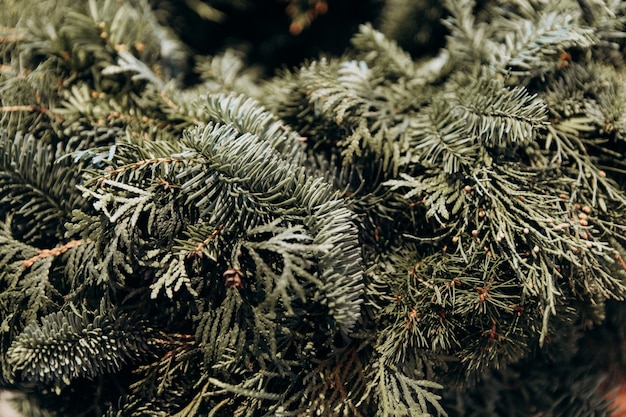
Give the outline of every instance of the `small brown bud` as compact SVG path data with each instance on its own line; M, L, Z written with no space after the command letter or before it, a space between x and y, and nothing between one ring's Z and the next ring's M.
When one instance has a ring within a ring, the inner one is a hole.
M318 1L315 5L315 12L318 14L322 15L328 12L328 5L326 1L322 0L320 1Z
M569 223L562 223L554 227L554 230L558 230L556 231L563 230L569 228Z
M225 285L227 289L234 288L244 288L243 276L244 276L241 270L237 267L226 270L223 275L225 281Z
M304 29L301 23L296 21L295 21L290 24L289 29L290 34L294 35L299 35L303 30Z

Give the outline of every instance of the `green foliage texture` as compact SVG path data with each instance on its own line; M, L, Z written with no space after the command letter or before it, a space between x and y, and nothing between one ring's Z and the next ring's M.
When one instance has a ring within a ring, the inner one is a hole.
M617 0L387 1L379 22L361 24L343 55L318 57L270 76L246 63L245 52L230 47L213 56L196 56L157 20L152 5L142 0L37 1L4 0L0 17L0 388L17 391L16 406L25 416L460 416L609 416L612 410L610 390L626 370L626 95L624 51L626 3ZM431 51L429 33L445 33L441 48ZM192 84L178 74L192 56Z

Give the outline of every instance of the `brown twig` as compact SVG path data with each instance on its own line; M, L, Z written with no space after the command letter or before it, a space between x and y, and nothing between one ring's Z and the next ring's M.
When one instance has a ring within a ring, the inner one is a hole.
M22 261L22 265L25 269L30 267L38 260L53 256L58 256L66 252L73 247L80 246L83 242L83 240L71 240L62 246L50 249L39 249L38 254L28 259Z
M29 105L17 105L13 106L0 106L0 112L38 112L43 114L50 115L59 121L64 121L63 117L54 113L50 112L49 109L43 106Z

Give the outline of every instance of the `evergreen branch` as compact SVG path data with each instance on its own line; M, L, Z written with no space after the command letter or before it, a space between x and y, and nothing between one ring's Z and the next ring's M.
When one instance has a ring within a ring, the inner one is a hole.
M418 163L426 167L434 167L443 165L443 171L447 174L454 174L462 171L473 165L478 155L478 147L480 142L477 137L466 133L465 129L466 119L457 117L454 111L450 111L449 105L443 101L437 100L428 107L422 111L411 121L408 134L412 145L412 154L408 155L405 164ZM392 179L388 184L394 184Z
M406 179L387 182L393 188L410 187L404 198L423 197L429 208L425 215L435 218L450 231L454 231L452 238L461 261L474 266L477 259L493 257L505 262L506 268L516 272L516 279L523 284L524 292L539 299L543 307L540 335L541 343L549 331L548 318L556 313L555 309L563 295L557 280L565 274L564 265L570 265L578 271L572 282L591 298L604 297L622 299L626 288L620 278L613 276L617 258L606 259L604 253L616 253L617 249L602 239L591 238L595 233L589 230L591 207L587 205L584 212L578 196L579 190L572 178L566 181L554 171L521 170L513 164L502 163L498 166L474 174L474 186L464 186L457 181L452 193L450 187L441 187L443 177L435 177L434 186L429 188L429 177L423 177L418 180L405 175ZM481 301L477 305L457 297L457 301L465 306L454 308L461 316L477 309L484 309L497 300L491 296L500 292L497 309L504 312L520 304L508 296L506 288L516 287L509 276L493 272L505 291L485 292L487 280L479 287L478 299L475 293L471 298ZM566 187L577 198L570 200L570 194L564 194L556 187ZM445 232L433 240L440 242L450 235ZM418 332L416 346L424 345ZM547 179L540 181L530 179L538 175ZM490 356L485 362L495 360L496 356ZM449 193L441 195L441 188ZM455 207L451 214L449 206ZM491 313L495 317L502 313Z
M581 195L592 207L598 206L603 212L608 211L605 197L616 202L621 205L626 205L626 194L607 176L606 172L598 168L589 157L584 144L578 134L589 127L583 122L590 122L590 119L579 119L548 126L548 143L554 143L557 150L555 160L559 162L572 162L571 168L565 170L569 177L576 180L576 184L580 184L576 193Z
M450 15L441 22L447 27L450 32L450 36L446 47L450 52L452 61L468 63L479 63L488 62L490 54L486 51L493 51L499 49L492 39L490 39L491 35L488 26L484 22L476 21L473 11L476 5L476 1L472 0L464 0L460 1L447 0L443 2Z
M203 82L203 88L208 94L221 93L232 94L232 92L244 93L255 98L261 96L259 82L260 72L260 68L246 66L244 54L239 50L232 48L228 48L223 53L211 56L202 56L197 58L195 70Z
M431 362L427 354L453 354L463 358L473 355L473 351L463 352L465 345L483 346L480 351L488 351L489 355L476 357L474 362L465 364L463 371L468 381L477 378L484 369L493 366L503 367L517 361L527 354L525 347L528 339L535 336L520 328L518 312L524 311L524 301L516 276L510 273L506 258L474 252L470 254L473 258L467 260L454 253L436 252L431 255L423 256L415 245L406 245L389 255L386 262L391 263L390 271L379 276L380 283L388 287L385 305L378 306L379 316L387 325L384 333L387 337L379 339L377 348L384 362L416 369L417 373L434 372L424 366L422 361ZM420 354L427 357L420 360Z
M147 2L140 1L120 6L111 1L101 2L90 1L77 7L64 4L51 11L57 18L57 26L32 24L28 26L28 41L24 47L29 52L58 57L61 65L80 71L91 65L95 65L101 70L112 64L118 56L118 52L124 52L128 45L144 57L153 59L158 56L161 29L158 25ZM146 42L147 38L158 39L157 42Z
M0 270L3 271L3 280L5 280L9 271L15 268L11 266L18 258L26 259L31 256L37 257L37 249L14 238L11 226L12 218L9 216L7 220L0 223L2 227L0 230L0 243L2 243L2 252L0 252ZM14 286L13 278L10 280L6 281L8 287ZM17 272L16 268L13 272Z
M207 97L206 109L211 119L217 122L232 124L242 134L248 132L256 135L259 139L269 142L271 146L286 157L292 159L295 164L303 160L303 143L306 139L279 120L271 113L267 111L256 100L232 93L228 95L222 94L211 95Z
M598 43L593 30L579 26L576 21L578 17L572 13L560 11L549 13L538 13L539 19L535 22L524 19L520 19L511 27L511 31L506 33L502 40L502 44L507 47L502 47L500 53L496 55L497 59L496 65L503 69L508 69L515 73L536 75L552 70L559 65L558 61L549 58L559 53L574 48L587 49Z
M202 223L198 225L190 225L186 231L185 229L185 238L177 240L178 245L175 249L187 252L188 253L187 257L197 256L201 257L205 256L217 262L217 249L214 244L215 240L218 239L224 227L220 226L216 228L209 224Z
M249 343L246 339L246 331L249 324L247 310L243 307L244 299L234 287L232 291L228 291L224 299L217 309L208 311L202 315L196 331L197 337L200 342L206 365L216 371L220 370L231 372L243 361ZM251 346L253 351L260 353L264 350L262 346ZM271 341L276 336L271 331L266 334Z
M48 141L55 142L57 135L53 133L65 119L56 110L58 77L54 70L43 64L33 70L21 67L19 72L12 72L3 77L0 81L0 106L6 110L2 113L4 122L3 129L9 138L18 135L23 135L27 132Z
M369 157L377 160L382 159L383 170L397 174L400 150L407 146L403 133L406 128L406 121L402 121L397 115L399 104L385 95L385 89L382 84L384 79L370 69L365 61L347 61L341 62L321 60L301 70L299 83L303 86L308 105L315 110L314 117L320 126L316 126L310 136L323 138L330 134L333 139L330 143L334 151L342 156L344 165L351 165L357 155L362 161ZM334 139L338 132L344 139ZM318 133L325 128L326 132ZM401 93L402 99L407 99Z
M154 278L157 280L151 286L151 298L156 299L159 293L163 288L169 299L173 298L173 293L178 292L183 285L191 295L197 295L194 289L192 288L190 279L187 273L185 262L187 256L179 253L176 257L168 253L161 259L153 263L148 263L149 259L141 261L147 266L160 267L156 270Z
M222 125L209 125L191 130L185 137L184 144L190 150L180 155L181 158L198 158L196 152L207 159L207 165L214 168L205 173L201 172L188 180L182 186L182 191L188 193L188 199L205 212L211 212L210 224L220 224L227 231L235 225L227 216L234 212L247 217L249 211L253 217L249 221L242 217L240 221L245 225L255 217L254 223L260 224L269 213L303 216L303 225L312 232L314 245L329 246L333 248L321 256L318 261L325 294L332 314L342 330L347 331L353 327L359 316L360 295L362 291L360 257L352 222L353 216L340 200L334 197L332 188L317 178L306 177L302 169L298 169L280 159L267 142L263 142L248 134L240 135L233 128ZM241 195L238 200L226 199L225 192L234 196ZM218 175L228 175L227 179L217 183ZM216 198L218 192L225 197Z
M42 318L40 323L34 322L28 325L15 339L7 351L8 360L17 377L26 381L36 381L59 388L70 383L73 378L84 377L92 378L105 373L117 372L127 363L146 356L151 351L150 330L144 323L133 323L127 315L109 313L97 315L90 319L85 315L78 315L73 312L58 311Z
M360 400L367 388L368 382L365 377L366 364L362 362L358 349L351 346L341 355L319 362L314 371L305 373L302 379L303 389L285 401L284 405L290 405L291 400L297 410L318 410L323 415L341 414L359 417L364 417L365 407L359 408L356 403Z
M466 121L466 128L470 136L478 138L489 146L506 147L512 144L523 144L534 140L536 136L536 130L544 126L546 121L546 107L542 100L535 96L531 96L524 88L505 89L499 82L490 81L482 77L468 85L462 87L452 100L456 106L451 110L457 114L458 119Z
M128 174L137 176L137 173L144 169L150 168L152 171L151 176L156 177L155 181L160 182L167 187L172 186L160 177L162 176L168 178L170 173L169 166L185 162L183 160L171 157L156 157L158 158L140 159L135 161L114 169L107 170L104 174L93 177L87 184L94 183L99 183L102 187L108 184L104 181L119 181L127 176ZM158 170L158 168L162 168L162 170Z
M11 225L12 219L10 218L5 222L0 222L0 289L0 310L1 314L11 325L0 331L0 335L4 341L10 341L13 337L26 323L36 319L39 314L46 314L52 309L57 307L61 296L52 281L52 258L39 259L25 270L23 261L37 255L37 249L14 238Z
M461 180L455 178L448 180L448 173L444 171L435 175L426 175L415 178L407 174L401 174L399 179L394 179L386 181L384 185L389 187L392 192L404 188L409 190L401 196L406 200L410 200L416 197L420 199L409 203L409 206L414 207L419 205L423 205L428 208L426 214L428 218L435 219L439 225L448 225L450 220L463 218L468 208L466 204L466 190ZM443 169L447 168L446 164ZM441 181L449 181L449 183Z
M61 239L64 233L63 224L71 216L71 209L84 206L84 200L80 194L71 188L78 182L79 176L67 162L61 162L56 160L64 151L61 146L55 149L30 135L26 136L19 135L10 139L4 133L0 138L0 202L0 215L11 214L19 225L16 231L25 242L37 244L41 242L49 243Z
M252 389L223 382L218 379L214 378L209 378L209 383L215 386L224 390L232 393L250 398L269 400L273 400L274 401L279 400L281 396L278 394L260 391L256 389Z
M192 335L180 334L168 334L166 339L152 339L167 351L154 361L138 367L137 371L142 377L130 386L131 394L121 397L119 402L110 406L109 411L119 410L117 415L127 415L134 412L143 416L161 415L171 416L197 401L196 389L205 381L193 364L201 359L200 351Z
M352 45L362 52L370 64L374 63L385 71L388 76L403 76L410 79L415 77L417 72L413 60L409 54L400 48L394 40L386 38L384 34L374 29L371 24L359 25L359 31L355 34L351 40Z
M134 81L143 80L153 84L158 90L162 90L164 86L164 82L144 63L132 54L120 49L118 52L117 65L110 65L102 70L102 75L114 75L129 72L135 74L130 78Z
M284 377L292 372L290 368L299 364L280 355L277 350L278 344L277 337L290 333L276 322L275 317L266 313L267 309L260 307L251 309L246 304L239 291L232 286L219 308L204 314L198 326L198 337L201 341L206 365L216 380L211 382L220 389L211 391L207 396L219 398L225 395L233 398L233 394L242 398L233 404L238 411L255 409L261 405L272 408L283 395L267 391L272 387L287 390L290 385ZM214 405L219 409L225 405L221 401ZM269 403L261 400L271 400ZM250 333L253 328L255 333Z
M110 194L99 190L95 192L88 189L82 186L77 186L81 191L90 196L95 200L94 205L95 209L103 212L109 219L111 223L115 223L119 219L127 214L132 212L130 222L130 226L134 227L137 223L140 215L144 212L150 210L155 205L152 201L153 194L137 187L128 185L117 181L109 180L102 180L102 188L107 186L138 195L134 197L119 196L115 198Z
M377 98L369 83L368 68L364 61L360 65L352 61L343 62L338 65L334 62L320 61L303 70L301 76L308 89L309 97L319 114L325 115L327 119L334 121L339 125L344 125L344 120L348 126L355 123L354 117L350 118L343 116L361 113L359 109L365 110L365 106L373 105L364 95L371 100ZM356 85L341 81L340 71L342 71L344 81L352 79L359 80ZM352 72L354 77L349 77Z
M330 245L312 245L313 238L306 234L303 227L282 227L278 225L282 222L278 219L269 224L260 226L248 231L249 238L241 244L247 250L255 263L257 277L263 277L266 297L264 304L266 304L270 314L275 315L276 304L280 301L290 315L295 314L290 301L297 297L303 302L306 301L306 294L302 283L298 282L298 277L318 287L324 287L324 283L317 278L311 270L314 260L330 250ZM264 261L260 254L261 251L276 254L269 265ZM273 233L271 237L258 241L254 241L255 234L261 236L268 233ZM280 258L282 258L282 265L275 266Z
M429 389L442 389L441 385L425 380L415 380L405 375L395 367L379 362L372 367L372 380L368 391L374 389L378 402L377 415L386 416L406 415L412 417L424 417L431 416L429 409L433 407L438 416L447 416L447 414L439 403L441 397L429 391Z

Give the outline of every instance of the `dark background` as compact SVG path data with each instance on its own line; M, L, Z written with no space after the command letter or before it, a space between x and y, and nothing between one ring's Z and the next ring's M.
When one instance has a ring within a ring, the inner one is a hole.
M197 5L201 0L151 0L151 4L162 24L172 29L176 34L190 49L192 55L215 55L232 46L245 53L248 65L261 66L267 75L272 75L277 68L293 68L309 59L315 59L322 55L338 55L344 52L349 45L350 39L357 31L359 25L370 21L378 29L385 16L385 2L381 0L236 0L232 1L204 0L204 4L222 12L222 19L218 21L209 20L199 15ZM426 13L420 13L420 7L416 7L416 16L406 16L406 27L394 28L391 21L391 34L405 50L415 57L425 54L434 54L444 41L446 32L439 19L443 9L436 1L417 1ZM290 26L300 18L304 18L305 22L300 33L290 33ZM316 3L324 3L324 13L317 13ZM385 27L390 28L389 22L383 22Z

